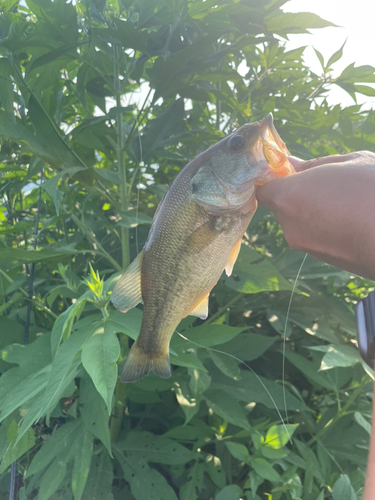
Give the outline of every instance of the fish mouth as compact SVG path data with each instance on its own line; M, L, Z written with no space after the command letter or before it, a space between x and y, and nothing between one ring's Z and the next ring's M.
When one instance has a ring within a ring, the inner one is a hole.
M262 180L262 184L273 178L289 174L295 172L294 168L287 158L291 155L275 128L273 122L273 117L272 113L270 113L259 122L259 131L262 144L264 157L269 167L269 171L264 173L265 175Z

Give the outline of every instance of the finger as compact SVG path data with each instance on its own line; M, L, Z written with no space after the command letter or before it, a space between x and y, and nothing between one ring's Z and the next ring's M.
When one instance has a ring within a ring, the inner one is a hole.
M279 184L284 178L280 178L267 182L265 185L257 187L255 194L258 201L263 207L274 212L275 208L275 203L274 201L276 196L279 192Z
M333 164L341 164L349 162L357 161L364 156L364 152L355 152L344 155L332 155L313 159L298 163L295 166L296 171L299 172L324 165Z
M303 162L305 161L300 158L294 156L290 156L289 155L288 160L292 165L292 166L296 168L300 163L305 163Z

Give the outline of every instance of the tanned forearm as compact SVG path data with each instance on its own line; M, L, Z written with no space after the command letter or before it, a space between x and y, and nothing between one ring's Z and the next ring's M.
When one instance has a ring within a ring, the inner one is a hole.
M299 172L290 176L272 181L257 189L257 198L262 205L274 212L275 216L282 226L286 240L291 247L308 253L321 260L370 279L375 279L375 153L361 152L342 156L337 155L308 162L296 163L296 168Z

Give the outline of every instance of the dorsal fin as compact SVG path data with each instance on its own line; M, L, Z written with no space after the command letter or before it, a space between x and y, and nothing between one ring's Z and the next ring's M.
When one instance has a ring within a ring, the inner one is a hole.
M117 283L111 295L111 301L117 309L124 313L138 304L142 300L141 285L141 269L143 257L143 251L138 254L138 255L128 267Z
M231 252L227 263L225 269L227 276L230 276L232 273L234 265L238 257L240 251L242 240L242 236L235 244Z
M188 314L196 316L203 320L207 318L208 314L209 294L207 294L207 296L196 306L194 310Z

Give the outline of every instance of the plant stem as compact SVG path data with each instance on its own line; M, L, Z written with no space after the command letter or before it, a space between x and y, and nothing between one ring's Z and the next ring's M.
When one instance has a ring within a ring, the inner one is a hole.
M347 410L355 400L362 390L364 386L368 381L365 376L360 384L350 397L347 402L337 414L310 440L308 441L307 445L309 446L322 437L339 419L348 414Z
M205 324L209 324L212 323L222 316L227 310L227 309L239 300L244 294L240 292L234 296L229 302L222 307L212 316L206 321L205 320Z
M128 197L126 166L124 160L124 138L122 113L120 112L116 114L117 140L117 163L118 173L121 181L120 186L121 211L123 216L127 211L129 202ZM119 78L119 51L117 46L115 45L113 49L114 51L114 80L116 91L116 102L117 108L121 108L121 82ZM122 266L124 270L130 264L129 239L129 230L125 226L121 226L122 259Z
M89 240L97 246L99 253L105 257L117 271L121 271L122 269L121 267L102 246L96 238L95 236L83 222L79 220L79 218L72 213L69 215L76 224Z
M112 442L117 442L120 434L122 422L126 401L126 384L122 383L118 377L114 393L114 405L111 417L110 426L110 434Z

